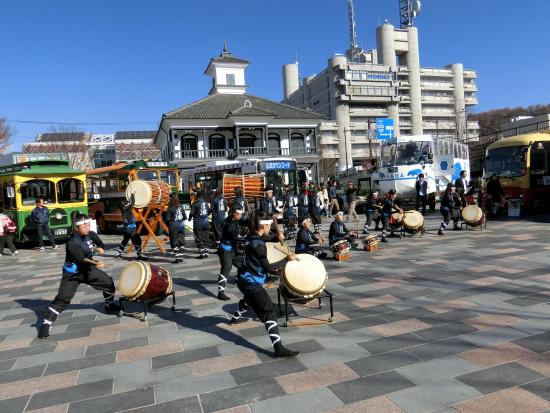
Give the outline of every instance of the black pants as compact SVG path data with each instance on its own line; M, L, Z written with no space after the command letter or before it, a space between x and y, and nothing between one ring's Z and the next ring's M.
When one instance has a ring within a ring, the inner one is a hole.
M364 225L364 229L368 230L369 227L373 220L375 221L377 227L380 221L379 214L375 211L371 210L367 210L366 213L366 220Z
M88 273L69 273L63 270L63 274L57 295L52 302L49 307L57 313L61 313L69 305L81 283L86 284L97 290L103 291L103 294L106 304L112 303L114 298L115 286L112 278L107 274L101 270L93 267Z
M223 215L220 215L220 217L214 217L212 223L214 238L217 243L221 240L221 236L225 218L224 217Z
M224 291L233 266L240 268L242 263L242 254L237 254L235 250L230 250L230 251L219 248L218 251L218 255L220 262L220 273L218 277L218 291Z
M169 233L170 245L173 250L178 249L185 246L185 229L183 221L173 221L169 223Z
M452 218L454 227L458 227L459 217L459 213L453 209L445 208L441 208L440 211L443 217L443 221L441 224L440 228L443 232L449 224Z
M261 285L247 283L239 280L237 284L238 288L244 295L243 299L245 304L249 307L253 309L259 319L263 322L272 321L276 322L277 318L275 314L273 303L265 288Z
M118 248L119 252L123 252L127 245L130 240L134 246L137 254L140 255L141 253L141 249L142 241L140 236L136 229L131 229L125 228L123 234L123 238Z
M4 250L6 244L12 253L16 252L16 248L14 245L14 234L12 233L4 233L4 235L0 237L0 254L2 254Z
M55 240L52 233L48 223L44 223L46 224L37 224L38 241L39 247L44 247L44 245L43 236L46 235L53 246L55 246L56 245Z
M315 232L319 232L321 227L321 213L320 208L311 208L310 211L310 215L312 222L314 226Z
M208 247L210 243L209 236L209 225L208 220L198 219L193 221L193 230L196 244L198 249L200 253L205 253L208 251Z
M422 215L425 215L426 211L427 200L427 196L425 195L421 196L417 196L416 199L416 210L419 211L420 205L422 208L422 212L421 210Z

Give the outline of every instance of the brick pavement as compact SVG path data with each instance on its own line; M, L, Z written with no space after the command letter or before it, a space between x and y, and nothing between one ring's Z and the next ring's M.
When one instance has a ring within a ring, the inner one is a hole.
M36 317L56 293L64 251L24 251L17 257L2 256L0 280L0 412L206 412L256 413L288 411L313 412L523 412L550 412L550 277L548 223L507 220L489 224L487 231L448 232L443 238L435 235L440 217L428 218L428 227L434 231L421 239L392 239L374 254L355 250L349 262L325 261L329 274L328 288L335 296L335 321L327 324L328 308L294 308L303 318L292 318L288 328L280 328L284 343L303 352L297 359L275 360L263 326L254 319L231 327L226 323L239 295L234 284L227 288L232 301L223 303L215 299L218 264L216 255L200 262L190 251L178 267L171 264L172 257L156 255L152 261L170 269L174 277L178 311L172 314L166 302L153 309L147 322L103 314L100 292L81 286L73 304L59 318L48 341L36 339ZM114 259L111 248L105 261L115 279L127 261ZM119 237L107 236L103 238L114 248Z

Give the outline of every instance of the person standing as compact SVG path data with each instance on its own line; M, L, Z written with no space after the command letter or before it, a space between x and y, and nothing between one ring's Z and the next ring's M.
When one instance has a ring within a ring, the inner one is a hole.
M217 188L212 188L212 192L213 196L212 201L212 223L215 241L219 244L223 227L227 214L227 209L228 209L226 201L222 194L219 194Z
M455 184L449 183L443 195L442 195L440 211L443 217L443 221L440 226L438 233L438 235L443 235L452 218L453 222L453 230L460 230L460 227L458 225L461 206L462 203L460 198L456 191Z
M283 211L283 222L285 230L285 235L286 239L293 239L295 235L296 229L297 218L296 211L296 207L298 203L297 199L291 186L287 186L286 193L284 200Z
M170 196L170 200L169 207L166 213L166 220L169 230L169 236L171 248L175 255L175 259L174 263L183 263L183 253L185 245L185 225L184 223L187 219L187 215L183 207L180 203L177 194L172 193Z
M14 240L16 229L16 225L9 216L2 213L0 213L0 256L4 255L4 249L6 244L11 251L11 255L16 255L19 253L16 248L14 244Z
M218 250L218 255L220 262L220 273L218 277L218 293L217 298L221 300L227 300L231 299L225 293L225 289L233 266L240 268L242 261L242 247L245 239L240 222L244 211L236 208L225 221L223 226L221 239Z
M321 214L322 198L320 198L317 190L312 186L309 191L308 196L308 212L312 222L314 226L315 233L319 235L321 228Z
M467 181L467 171L464 170L460 172L460 177L456 179L454 185L456 188L456 192L459 196L461 200L462 206L464 208L467 204L467 199L466 197L470 194L472 189L470 185L469 181Z
M308 187L304 185L302 189L302 191L298 196L298 220L299 222L303 220L303 218L307 217L309 212L309 192L307 188Z
M259 211L264 212L267 216L272 217L279 212L278 204L277 200L273 195L273 189L270 187L268 187L265 192L265 197L260 200L259 207Z
M340 207L338 201L337 186L337 182L333 181L329 188L328 193L329 201L328 214L329 218L333 216L332 215L340 210Z
M40 251L45 251L43 238L45 234L52 245L52 249L56 249L60 247L56 243L53 235L49 227L49 223L50 217L49 211L45 204L45 200L42 198L36 198L36 207L32 210L31 215L31 221L36 224L37 230L37 234Z
M210 207L206 199L206 193L202 192L199 192L198 197L191 209L189 220L193 220L193 230L196 244L199 251L199 255L196 259L203 259L208 257L209 233L209 227L208 216L210 215L211 211Z
M346 221L348 222L351 216L352 218L353 216L354 221L358 221L358 216L355 210L356 206L357 194L357 190L354 186L352 182L350 181L347 186L348 186L346 192L346 202L348 206L348 213Z
M142 242L141 237L137 229L137 225L133 211L135 203L135 197L132 192L130 200L124 199L121 202L120 207L123 219L123 238L119 246L115 249L117 253L116 257L120 259L130 239L135 249L137 258L137 260L143 261L148 260L142 254Z
M90 231L90 218L78 212L75 216L73 232L66 244L66 255L64 264L62 268L62 276L57 295L46 310L39 328L38 338L47 338L50 334L52 325L58 316L70 303L81 283L86 284L104 293L105 311L109 313L117 312L121 309L118 304L114 303L115 286L112 278L102 270L105 266L102 261L93 260L94 248L100 256L104 255L104 244L95 232Z
M494 217L497 215L499 208L502 208L505 195L504 191L501 185L499 177L493 174L487 184L486 190L487 192L488 208L490 212L492 217Z
M426 215L427 194L428 188L428 184L423 173L418 175L418 179L415 184L416 192L416 211L419 211L420 205L422 208L422 212L421 210L422 215Z
M378 227L379 208L377 202L378 194L375 192L371 192L368 197L366 203L365 212L366 216L366 220L363 229L363 234L368 234L370 225L374 219L376 223L376 227Z
M266 245L263 237L268 235L271 228L272 220L262 212L258 212L250 218L250 234L246 239L242 266L238 274L237 286L243 295L230 321L232 325L251 307L258 317L264 324L275 352L275 357L295 357L299 355L300 351L293 351L283 346L279 332L275 309L272 301L264 286L265 279L267 274L284 266L286 262L272 264L268 263ZM287 260L296 260L295 254L288 254ZM281 234L280 240L285 239Z
M382 204L382 212L381 216L382 224L382 235L381 242L388 242L386 237L388 229L390 231L390 220L391 222L393 212L396 211L403 214L403 210L395 203L396 194L395 190L391 189L387 194ZM392 236L394 231L391 231Z

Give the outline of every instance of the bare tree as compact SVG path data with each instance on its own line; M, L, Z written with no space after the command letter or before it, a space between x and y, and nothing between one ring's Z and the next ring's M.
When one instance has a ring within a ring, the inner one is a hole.
M7 122L6 118L0 118L0 154L4 154L9 147L10 145L9 140L12 135L12 132Z
M328 181L328 178L336 176L336 171L337 159L329 158L322 158L319 162L319 174L321 181L326 182Z

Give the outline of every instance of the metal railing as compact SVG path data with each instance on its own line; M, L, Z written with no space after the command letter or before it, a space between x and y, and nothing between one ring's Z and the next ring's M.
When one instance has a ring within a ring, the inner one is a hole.
M243 147L236 149L197 150L184 150L180 151L180 155L181 159L222 159L238 157L268 157L287 156L296 157L317 155L318 152L316 147L275 148L257 147Z

